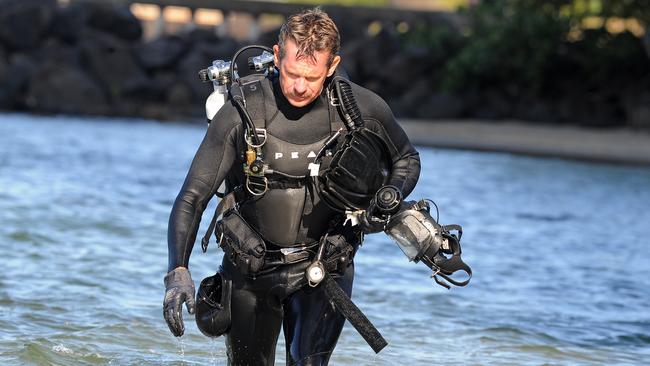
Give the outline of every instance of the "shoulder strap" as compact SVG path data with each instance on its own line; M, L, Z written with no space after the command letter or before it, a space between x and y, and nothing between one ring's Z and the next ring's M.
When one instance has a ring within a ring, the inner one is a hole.
M242 90L245 100L245 106L256 128L262 129L266 128L266 122L265 109L266 98L262 83L266 78L255 77L250 79L243 79L240 86Z

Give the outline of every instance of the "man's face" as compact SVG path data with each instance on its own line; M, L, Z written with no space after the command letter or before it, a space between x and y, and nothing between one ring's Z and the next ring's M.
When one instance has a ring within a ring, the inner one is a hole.
M280 69L280 84L282 92L292 106L297 107L302 107L308 105L318 97L322 90L326 77L331 76L334 72L340 60L340 56L335 56L330 65L328 62L330 56L329 52L315 52L315 61L308 56L297 58L296 55L298 49L294 41L289 39L285 43L285 51L284 58L280 59L280 49L278 45L273 46L276 66Z

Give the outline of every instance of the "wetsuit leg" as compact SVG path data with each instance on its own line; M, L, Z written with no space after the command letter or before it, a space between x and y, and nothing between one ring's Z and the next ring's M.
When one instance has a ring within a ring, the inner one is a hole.
M275 349L282 322L283 313L281 300L274 296L269 296L269 288L273 286L272 283L277 282L277 274L271 274L253 279L242 276L229 260L224 259L223 267L232 277L233 281L231 305L231 314L232 322L230 330L226 337L227 352L230 366L258 365L263 366L273 365L275 360Z
M287 352L287 364L305 366L310 365L327 365L332 352L344 325L345 319L330 303L322 286L315 288L305 286L287 299L284 304L284 329ZM351 296L354 273L354 264L350 264L340 277L335 280L347 294Z

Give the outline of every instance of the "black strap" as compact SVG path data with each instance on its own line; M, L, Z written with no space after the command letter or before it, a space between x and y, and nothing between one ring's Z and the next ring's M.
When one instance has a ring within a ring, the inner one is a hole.
M265 116L266 112L266 107L265 105L266 99L262 83L263 79L255 78L250 81L242 81L241 87L245 100L245 106L256 128L266 128L266 120Z
M450 283L456 286L462 287L467 285L470 281L472 276L472 269L465 263L464 263L461 257L460 237L443 232L443 236L445 236L450 244L453 255L449 258L448 258L441 254L436 255L430 259L438 270L433 276L434 280L440 285L448 289L450 288L449 284L439 279L438 276L443 278ZM452 275L458 271L464 271L469 277L464 281L457 281L450 277ZM444 227L457 226L459 225L447 225ZM462 229L460 229L458 234L462 235ZM458 230L455 227L454 230Z
M333 278L327 273L323 281L325 291L329 299L340 313L347 319L376 353L378 353L388 344L381 334L376 328L353 302Z
M218 204L215 210L213 217L207 230L201 241L201 247L203 252L206 253L209 243L209 239L213 233L215 229L218 218L220 216L224 213L232 209L237 205L238 199L237 199L241 194L241 188L237 187L231 192L223 197Z
M308 181L305 179L301 179L289 180L285 179L279 180L274 180L268 179L268 189L282 189L301 188L305 186Z

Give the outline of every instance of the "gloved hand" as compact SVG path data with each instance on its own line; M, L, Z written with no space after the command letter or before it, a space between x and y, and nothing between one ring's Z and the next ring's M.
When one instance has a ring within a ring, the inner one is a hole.
M364 234L370 234L375 233L382 232L387 221L375 215L376 211L375 208L374 199L369 208L365 210L363 214L359 215L359 223Z
M364 214L359 216L359 221L364 232L366 234L374 233L383 231L388 219L399 210L403 197L401 191L396 186L390 185L384 185L376 193L374 198L370 202L369 207L365 210Z
M182 336L185 330L182 315L182 305L185 301L187 309L190 314L194 314L195 310L195 287L189 271L184 267L178 267L167 274L164 279L166 290L163 305L163 312L165 320L171 332L177 337Z

